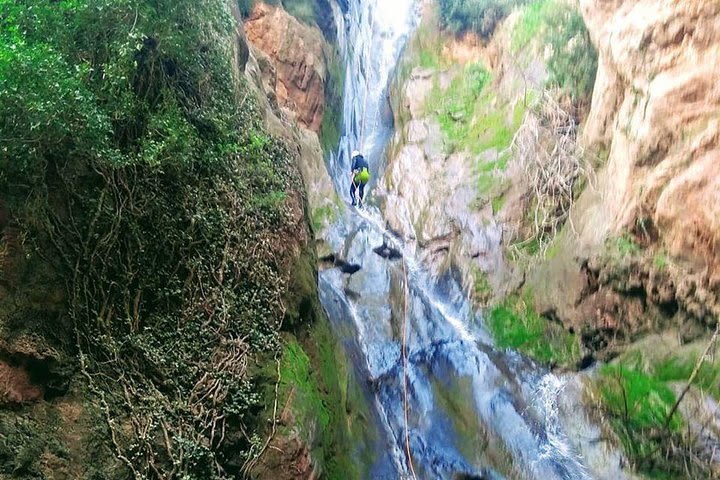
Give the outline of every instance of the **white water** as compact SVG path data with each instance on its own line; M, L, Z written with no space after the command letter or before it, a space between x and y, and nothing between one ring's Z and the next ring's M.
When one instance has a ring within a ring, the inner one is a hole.
M440 279L432 278L414 257L414 252L386 230L381 213L373 206L365 211L350 210L332 227L325 240L348 262L362 265L362 270L349 279L333 269L320 274L321 300L355 370L355 376L371 410L366 426L368 437L357 447L356 458L360 464L372 456L371 464L360 465L369 479L409 478L410 462L405 447L406 434L410 437L411 456L418 478L501 478L549 480L594 478L566 433L565 416L559 411L558 400L563 394L564 381L513 352L496 352L488 335L456 281L450 276ZM375 179L383 169L385 147L394 130L387 100L388 85L403 48L418 20L420 6L413 0L350 0L346 16L336 4L335 8L338 36L347 67L343 134L337 153L327 165L341 197L348 198L349 178L349 152L357 148L366 155ZM391 262L372 252L385 241L403 253L402 261ZM409 364L405 369L401 355L405 302L407 302L407 340ZM586 417L580 409L570 418L574 425L586 425ZM410 411L409 430L405 428L404 408L406 400ZM405 377L410 385L407 399L402 391Z

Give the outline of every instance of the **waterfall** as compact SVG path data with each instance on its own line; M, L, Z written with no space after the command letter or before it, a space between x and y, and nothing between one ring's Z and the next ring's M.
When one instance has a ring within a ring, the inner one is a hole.
M361 151L369 162L372 177L377 179L381 170L385 147L393 131L393 119L388 100L388 87L402 50L419 17L419 3L415 0L348 0L348 13L344 13L338 4L333 5L340 49L346 69L341 139L337 153L330 161L330 174L342 194L349 189L348 173L350 166L350 153L356 149Z
M418 479L484 478L493 479L581 480L590 478L582 457L567 439L565 417L556 407L558 397L563 394L563 380L515 352L497 351L457 280L449 274L440 279L432 277L414 256L414 249L387 231L381 211L371 206L365 210L347 209L325 234L328 245L348 262L362 267L350 277L333 268L320 273L320 298L350 365L368 414L362 414L364 435L356 440L355 460L366 478L375 480L409 478L414 469ZM339 43L346 67L342 136L337 152L329 158L328 170L342 198L348 198L350 151L360 149L368 159L374 179L383 170L385 149L394 129L388 98L389 84L404 47L420 16L420 6L417 0L348 0L346 5L333 4ZM571 414L575 431L596 432L581 409ZM401 252L403 258L393 261L376 254L374 250L386 243ZM407 363L402 355L403 343L407 345Z

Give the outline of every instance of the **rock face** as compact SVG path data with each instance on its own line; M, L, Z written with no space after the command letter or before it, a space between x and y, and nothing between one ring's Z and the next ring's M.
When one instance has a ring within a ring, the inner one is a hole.
M245 25L247 38L255 48L255 54L262 68L264 79L275 94L279 106L288 112L289 116L296 119L299 124L316 132L320 132L325 106L325 84L327 73L323 44L324 40L322 34L319 30L302 24L280 7L257 3Z
M518 212L516 216L522 216L522 203L512 184L520 182L521 175L512 159L503 167L496 167L498 159L508 154L506 146L488 145L484 151L474 151L468 146L473 139L460 146L452 146L440 122L439 114L430 107L438 87L448 95L449 88L466 74L465 67L479 64L488 70L493 82L487 86L496 100L488 103L486 114L490 111L499 118L512 117L512 107L523 95L528 86L542 83L545 75L543 66L538 61L529 61L522 67L508 47L510 42L508 29L503 27L489 43L484 44L473 34L456 37L441 33L436 12L431 3L426 3L421 26L406 52L400 70L410 67L409 76L397 80L391 92L397 131L389 150L387 169L381 182L385 217L393 229L407 238L415 240L424 258L438 274L454 267L461 272L465 286L472 292L485 274L500 297L507 286L515 283L503 259L503 227L496 217L492 200L496 195L505 198L505 212ZM435 50L441 51L439 64L432 67L422 66L421 57ZM485 303L492 292L486 285L484 293L474 296L478 303ZM479 185L492 177L492 191L482 191ZM457 122L466 121L459 112L460 117L450 119Z
M250 43L251 51L244 71L264 111L266 126L271 133L284 139L296 154L312 211L333 211L337 206L335 189L328 174L318 134L325 103L325 80L324 39L320 30L302 24L281 8L258 3L245 25L247 39ZM302 80L298 86L293 78ZM287 96L291 91L293 96Z
M681 325L689 318L701 325L714 324L720 314L720 82L720 3L711 0L603 2L580 0L582 12L599 53L599 68L591 109L582 138L587 149L607 157L607 163L598 174L597 183L582 194L572 217L578 236L562 244L567 252L537 276L537 285L552 279L545 308L557 309L558 316L566 322L594 328L642 333L658 328L657 322L674 316ZM626 261L607 262L607 244L624 233L651 255L667 257L672 268L654 265L652 261L629 269ZM583 273L578 281L577 254L590 259L590 269L600 280L595 288ZM638 277L635 285L617 284L617 278ZM634 302L639 292L648 302ZM657 285L650 279L663 278Z
M585 140L588 146L607 150L609 155L607 168L600 189L604 202L596 207L606 211L602 216L593 216L592 226L598 236L622 229L635 230L641 222L647 230L656 229L659 242L674 256L685 260L696 269L720 267L720 108L720 4L711 0L693 0L681 2L640 0L619 3L582 0L581 4L585 18L600 54L600 64L591 113L585 129Z
M499 268L500 260L496 254L501 241L500 229L487 224L490 214L477 208L476 176L472 168L473 160L467 152L444 153L442 135L437 119L424 117L416 103L424 101L432 86L432 79L421 69L416 69L407 84L403 96L406 107L412 118L398 134L399 151L389 162L383 182L388 191L385 197L385 215L391 227L405 237L415 239L425 257L439 272L451 265L459 267L467 274L472 270L493 271Z

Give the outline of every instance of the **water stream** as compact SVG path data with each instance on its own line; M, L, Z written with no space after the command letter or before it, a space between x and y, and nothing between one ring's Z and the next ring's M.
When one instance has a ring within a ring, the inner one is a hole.
M321 300L354 371L354 377L371 413L365 419L366 439L358 444L355 456L366 478L379 479L413 478L424 479L482 478L487 479L556 479L623 478L618 457L611 452L598 453L593 439L600 436L581 408L573 406L582 397L579 382L562 379L515 353L497 350L452 273L435 279L414 256L414 247L386 231L382 213L370 204L365 211L351 209L327 231L325 239L340 257L363 268L351 277L331 268L320 273ZM343 137L336 156L331 157L328 168L342 199L348 199L349 151L359 147L368 157L374 179L383 171L385 147L393 131L392 116L387 98L389 82L404 46L419 18L419 6L415 0L349 0L347 13L334 6L340 44L347 66ZM373 251L385 242L401 252L403 259L389 260ZM402 360L403 337L407 346L407 363Z

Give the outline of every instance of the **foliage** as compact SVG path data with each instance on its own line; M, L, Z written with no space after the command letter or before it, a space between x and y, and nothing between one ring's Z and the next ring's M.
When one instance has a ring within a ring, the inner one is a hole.
M577 105L587 104L591 98L597 70L598 55L583 19L576 5L564 0L538 0L523 7L522 14L514 28L512 36L512 48L517 52L535 41L539 42L542 47L549 46L550 53L547 62L550 86L559 88L568 94Z
M568 93L576 104L588 104L592 95L598 67L598 54L592 42L583 18L577 7L564 4L564 8L551 9L546 21L547 29L545 35L546 40L552 51L547 63L550 76L550 85L560 88Z
M240 12L243 17L248 17L252 11L253 8L255 3L255 0L237 0L237 2Z
M512 32L511 47L516 52L522 49L535 40L540 38L548 18L554 10L558 8L562 0L537 0L528 4L521 10L521 14Z
M440 0L441 19L446 27L455 33L461 33L467 31L473 31L482 37L487 39L493 34L498 23L506 17L514 6L525 4L529 0Z
M512 35L512 48L516 53L534 42L544 49L548 45L549 51L547 62L549 74L548 84L552 87L556 87L567 93L576 105L588 104L592 95L597 69L598 55L583 19L576 5L565 0L538 0L523 7L521 16L515 25Z
M697 353L672 353L661 359L649 359L641 352L632 352L622 356L613 364L604 366L600 371L598 386L602 407L608 415L612 425L619 437L628 456L638 470L653 478L677 478L688 474L693 478L707 478L702 462L687 462L688 458L697 459L696 445L692 437L686 436L685 422L677 411L668 423L668 417L677 399L672 387L673 383L684 384L689 380L698 360ZM717 364L704 362L693 385L717 399L720 392L718 385L720 370Z
M554 325L547 319L539 315L532 309L530 298L524 298L511 297L502 304L489 311L488 326L496 341L497 347L514 349L522 352L542 363L566 366L573 366L580 358L579 342L575 335L564 331L561 327Z
M196 479L236 478L242 474L242 466L259 440L256 416L262 400L250 364L281 349L278 333L290 309L283 306L288 284L287 240L298 234L287 191L301 189L286 147L262 132L258 115L233 67L234 24L227 2L220 0L182 0L147 2L135 0L0 0L0 194L23 230L32 255L41 255L67 282L67 330L54 333L72 339L66 353L75 358L90 399L107 430L104 440L89 448L111 452L118 460L118 471L102 470L102 478L152 477Z
M673 356L662 361L652 367L652 373L656 376L659 381L668 382L686 382L690 377L698 361L697 355L691 355L684 358L679 356ZM696 387L709 394L717 400L720 400L720 365L714 362L704 361L701 366L693 384Z
M629 234L625 234L618 237L614 240L614 246L615 252L621 259L637 255L641 252L642 248Z

